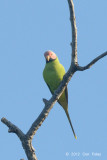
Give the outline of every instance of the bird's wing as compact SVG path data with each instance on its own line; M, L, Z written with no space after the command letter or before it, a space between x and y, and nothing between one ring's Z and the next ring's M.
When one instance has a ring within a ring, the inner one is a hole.
M53 93L49 85L46 83L51 93L52 95Z

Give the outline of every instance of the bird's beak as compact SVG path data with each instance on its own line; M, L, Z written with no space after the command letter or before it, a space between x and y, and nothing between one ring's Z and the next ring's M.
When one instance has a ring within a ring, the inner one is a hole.
M48 61L50 60L50 56L48 54L46 57L47 62Z

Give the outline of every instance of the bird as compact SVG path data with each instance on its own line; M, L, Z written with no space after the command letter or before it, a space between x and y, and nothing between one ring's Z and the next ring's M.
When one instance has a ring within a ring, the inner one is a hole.
M49 89L53 96L55 90L57 89L63 79L63 77L65 74L66 73L64 68L62 64L60 64L60 63L57 56L56 55L53 51L49 50L45 52L44 55L46 62L45 68L44 68L43 72L43 76L44 80L46 83ZM61 105L65 112L69 122L74 136L76 140L77 138L77 136L76 135L72 124L70 118L68 111L68 91L67 86L66 88L60 97L58 101L59 104Z

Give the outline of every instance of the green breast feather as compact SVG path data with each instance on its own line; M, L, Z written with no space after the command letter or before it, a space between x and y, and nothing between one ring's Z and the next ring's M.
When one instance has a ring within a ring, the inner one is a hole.
M44 79L50 90L52 94L53 94L56 89L57 89L60 84L61 80L62 81L64 74L65 76L65 71L64 67L60 64L58 58L56 59L55 60L48 63L46 63L45 70L44 68L43 75ZM67 108L68 104L68 96L67 87L66 89L63 93L58 101L59 103L64 109Z

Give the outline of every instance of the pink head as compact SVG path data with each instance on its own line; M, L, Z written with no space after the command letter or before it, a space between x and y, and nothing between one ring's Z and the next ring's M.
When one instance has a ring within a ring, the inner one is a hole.
M49 50L50 51L46 51L44 54L46 61L47 62L55 60L57 57L55 53Z

